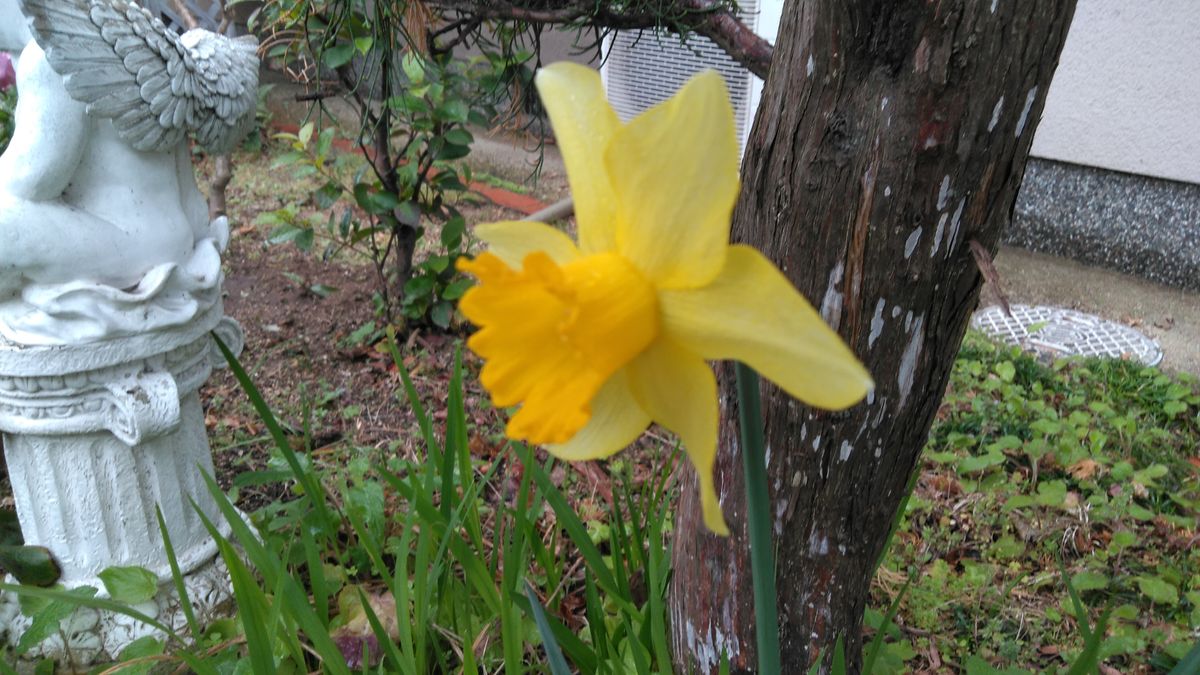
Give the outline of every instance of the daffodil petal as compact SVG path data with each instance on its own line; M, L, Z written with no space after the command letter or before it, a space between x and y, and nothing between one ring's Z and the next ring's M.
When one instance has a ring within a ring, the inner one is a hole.
M476 236L488 245L488 251L495 255L512 268L520 269L526 256L537 251L545 252L556 264L564 265L578 258L580 254L571 238L562 231L544 223L529 221L504 221L477 225L474 230Z
M659 297L664 332L672 339L706 359L720 360L731 359L745 363L798 399L811 405L833 410L844 409L860 401L873 386L870 375L847 346L774 265L755 249L740 245L730 247L724 268L708 287L693 290L660 292Z
M563 157L574 202L580 249L586 254L612 251L615 246L615 206L612 188L603 161L604 151L613 135L620 127L620 121L607 101L599 73L591 68L568 62L559 62L538 70L536 84Z
M691 79L674 97L637 117L613 136L605 157L618 205L617 248L661 288L698 288L715 277L723 266L729 235L731 214L739 190L738 171L739 156L733 114L724 82L716 72L708 71Z
M571 461L597 459L609 456L623 449L635 441L652 421L637 403L629 387L628 378L623 369L606 382L591 403L591 420L570 440L563 444L546 446L546 450L556 457Z
M670 341L660 338L628 366L630 387L640 406L655 421L678 435L686 452L697 472L705 526L718 535L729 535L714 487L713 475L717 448L718 414L716 382L711 368L698 356Z

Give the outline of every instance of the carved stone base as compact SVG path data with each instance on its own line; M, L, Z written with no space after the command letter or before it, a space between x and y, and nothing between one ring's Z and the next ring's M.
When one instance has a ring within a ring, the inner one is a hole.
M198 617L207 622L225 607L231 595L226 567L216 559L216 546L197 511L229 532L202 477L214 471L197 389L223 360L210 333L215 332L236 354L243 343L239 326L222 316L219 303L188 324L124 338L64 346L19 345L0 339L0 430L24 543L47 547L61 569L59 583L68 588L89 586L105 591L97 575L110 566L144 567L157 577L161 588L155 599L136 609L179 631L185 627L156 513L161 513ZM126 645L155 630L123 615L83 608L63 624L62 634L48 639L26 654L26 658L52 658L66 666L77 667L114 660ZM20 614L17 598L0 598L0 638L15 646L31 619Z
M81 607L70 617L62 622L62 630L34 647L21 657L28 662L53 658L64 670L81 671L93 665L115 661L122 650L135 640L147 636L165 639L165 634L128 616L104 610ZM223 560L217 557L184 576L185 586L198 622L204 625L231 612L233 597L228 570ZM186 617L173 583L162 584L155 598L132 608L168 626L179 635L189 636ZM0 630L4 643L14 647L33 620L21 614L18 598L11 594L0 594ZM91 585L103 591L103 585L96 579Z

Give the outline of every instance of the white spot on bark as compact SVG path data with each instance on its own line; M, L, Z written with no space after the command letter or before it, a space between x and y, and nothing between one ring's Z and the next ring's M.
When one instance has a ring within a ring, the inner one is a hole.
M877 445L873 453L875 458L880 458L881 456L882 445Z
M891 318L897 318L903 309L898 305L894 305L891 311Z
M935 135L931 134L925 140L923 144L922 149L929 149L934 147L938 145L938 141Z
M771 457L771 446L767 445L764 452L764 466L769 468Z
M913 315L912 311L908 311L906 314L905 323L905 332L910 332L912 323Z
M815 62L813 56L810 54L807 61L806 68L806 75L811 76L815 69Z
M810 555L828 555L828 538L814 530L810 535L809 544L809 551Z
M1025 104L1018 120L1015 132L1014 137L1020 137L1023 132L1027 119L1037 95L1038 87L1034 86L1027 94Z
M733 640L728 640L719 628L709 627L708 635L698 635L691 621L688 619L686 626L686 638L689 651L693 654L701 667L710 670L716 668L720 663L722 656L732 658L740 652L740 647L735 635Z
M805 440L807 436L807 426L805 422L802 426L800 433L800 437L801 441Z
M999 0L992 0L990 8L990 12L994 14L998 6L998 4Z
M891 195L892 190L891 190L890 186L885 186L884 192L884 196L886 197L890 197Z
M867 392L866 400L868 406L873 405L875 400L875 392L873 388Z
M826 292L824 296L821 308L821 315L824 321L837 329L837 324L833 322L836 317L839 324L842 305L843 294L836 289L842 280L844 272L843 262L839 261L830 273Z
M898 410L903 411L909 394L913 385L915 370L923 345L923 327L924 315L922 314L915 318L911 337L902 354L897 377L897 382L901 397Z
M906 241L905 248L904 259L909 259L917 246L923 229L922 227L917 227L909 236Z
M819 450L821 439L822 437L819 435L814 438L812 446L814 450Z
M874 342L878 339L884 326L884 320L882 316L883 310L886 305L886 299L880 298L877 302L873 318L872 317L870 332L868 338L868 344L869 348L873 347Z
M940 185L937 201L937 210L942 211L945 207L951 194L950 185L950 177L945 175Z
M961 217L965 203L965 197L960 201L951 219L951 228L949 236L947 240L947 249L946 256L950 256L958 239Z
M931 257L935 256L939 249L948 217L948 213L941 213L935 232L931 253Z
M880 110L882 111L882 110L886 109L887 105L888 105L889 101L888 97L883 97L881 102L881 106Z
M843 462L847 461L851 454L854 449L848 441L843 440L839 452L839 459Z
M780 499L777 504L776 508L775 533L779 536L782 532L782 520L787 508L788 502L786 499Z
M793 476L791 482L792 487L797 487L801 486L802 476L801 472L796 471Z
M992 132L997 124L1001 113L1005 97L1001 96L994 108L988 127L988 131Z

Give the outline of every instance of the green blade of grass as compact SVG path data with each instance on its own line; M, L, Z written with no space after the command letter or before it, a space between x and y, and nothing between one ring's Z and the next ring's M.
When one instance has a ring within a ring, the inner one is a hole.
M1087 610L1070 580L1068 571L1063 561L1060 556L1057 561L1060 570L1060 574L1067 589L1080 630L1085 638L1085 642L1091 639L1093 632L1089 620Z
M407 370L395 339L394 327L388 326L386 343L403 384L404 391L409 404L417 420L419 428L427 450L440 456L441 450L433 431L433 425L424 407L421 403L418 393Z
M399 643L405 664L411 666L411 672L419 672L414 646L414 627L415 621L410 618L410 599L408 559L413 549L413 537L415 518L410 511L406 516L405 527L400 538L393 576L392 585L394 596L396 600L396 618L399 630Z
M532 473L544 498L555 513L559 523L568 534L595 575L598 585L615 598L625 597L621 592L621 587L604 561L600 551L591 540L586 528L566 499L550 479L548 473L532 458L532 450L523 444L513 444L527 471Z
M218 508L229 524L236 539L266 583L273 587L278 584L283 590L283 597L292 617L301 627L315 651L324 661L326 670L337 675L349 675L340 651L330 638L327 625L318 618L309 601L308 594L302 591L299 583L284 569L283 562L277 557L269 553L210 475L205 472L200 472ZM209 532L217 532L216 528L206 514L193 502L193 507Z
M329 614L329 593L323 564L314 539L311 532L308 528L301 528L298 536L304 551L309 580L312 591L313 604L319 618L324 622L328 622Z
M201 627L196 618L177 558L161 511L156 504L155 513L171 572L172 580L194 644L199 644L201 640Z
M647 537L650 547L647 553L648 564L647 569L648 604L650 637L658 667L663 670L669 668L672 661L666 625L667 608L664 601L669 574L669 563L661 546L662 537L661 528L661 521L650 521Z
M836 639L833 654L833 659L831 665L831 675L847 675L847 668L843 638L840 636Z
M1105 633L1110 614L1110 610L1106 608L1085 640L1084 648L1068 670L1066 675L1087 675L1097 672L1100 659L1100 650L1104 641ZM1086 621L1086 614L1081 620Z
M553 616L546 615L547 625L555 637L561 649L577 667L581 673L595 673L600 664L595 650ZM512 604L530 617L534 616L533 608L525 592L511 596Z
M129 617L160 631L170 639L182 644L186 644L185 640L168 626L149 616L120 603L105 598L89 597L71 594L62 589L52 588L42 588L4 583L0 583L0 592L5 592L47 600L62 601L76 605L101 610L105 610Z
M526 584L525 593L531 608L537 627L542 639L548 662L552 675L573 675L565 659L547 619L545 612L537 598L535 591L531 585Z
M1070 666L1067 675L1087 675L1097 671L1100 658L1100 649L1103 643L1111 609L1105 608L1094 627L1089 624L1088 611L1070 580L1067 568L1060 556L1058 562L1061 576L1070 596L1079 627L1085 638L1084 647L1080 654Z
M209 531L216 541L230 575L238 608L238 614L246 639L246 644L253 672L260 673L268 673L276 671L270 634L267 624L267 599L262 592L232 546L214 529Z
M585 593L585 609L591 641L596 651L597 659L606 660L612 656L609 650L609 638L605 621L603 605L590 569L585 567L584 571Z
M214 332L213 338L228 364L232 372L247 395L260 418L269 431L279 451L291 469L298 483L302 486L309 501L317 513L326 533L336 532L336 521L329 512L324 491L314 476L303 468L288 441L286 435L259 391L237 359Z
M870 645L864 660L861 672L869 674L874 672L873 670L875 663L882 652L884 638L888 628L892 623L898 611L902 601L912 584L914 576L910 574L904 585L890 604Z
M1200 673L1200 642L1197 642L1185 656L1175 666L1167 675L1190 675L1196 673Z
M365 594L360 587L357 591L362 608L376 638L386 655L400 672L413 672L415 664L409 667L394 641L383 626ZM368 661L364 660L364 664Z

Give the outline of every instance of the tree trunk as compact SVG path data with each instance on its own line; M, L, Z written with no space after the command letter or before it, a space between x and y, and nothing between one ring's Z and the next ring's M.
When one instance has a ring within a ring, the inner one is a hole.
M858 672L861 655L861 621L875 564L936 412L981 282L969 242L994 253L1011 216L1030 146L1075 6L1075 0L790 0L785 6L771 71L743 164L743 189L734 216L734 239L754 244L772 258L860 356L877 381L867 401L841 414L810 410L769 385L764 386L764 414L775 531L783 664L797 674L821 652L827 669L836 639L843 639L851 672ZM725 540L703 532L694 483L685 481L676 530L671 608L676 659L681 672L716 673L723 652L730 658L731 672L752 672L756 661L743 489L737 452L736 401L731 367L722 372L723 415L717 483L733 536Z

